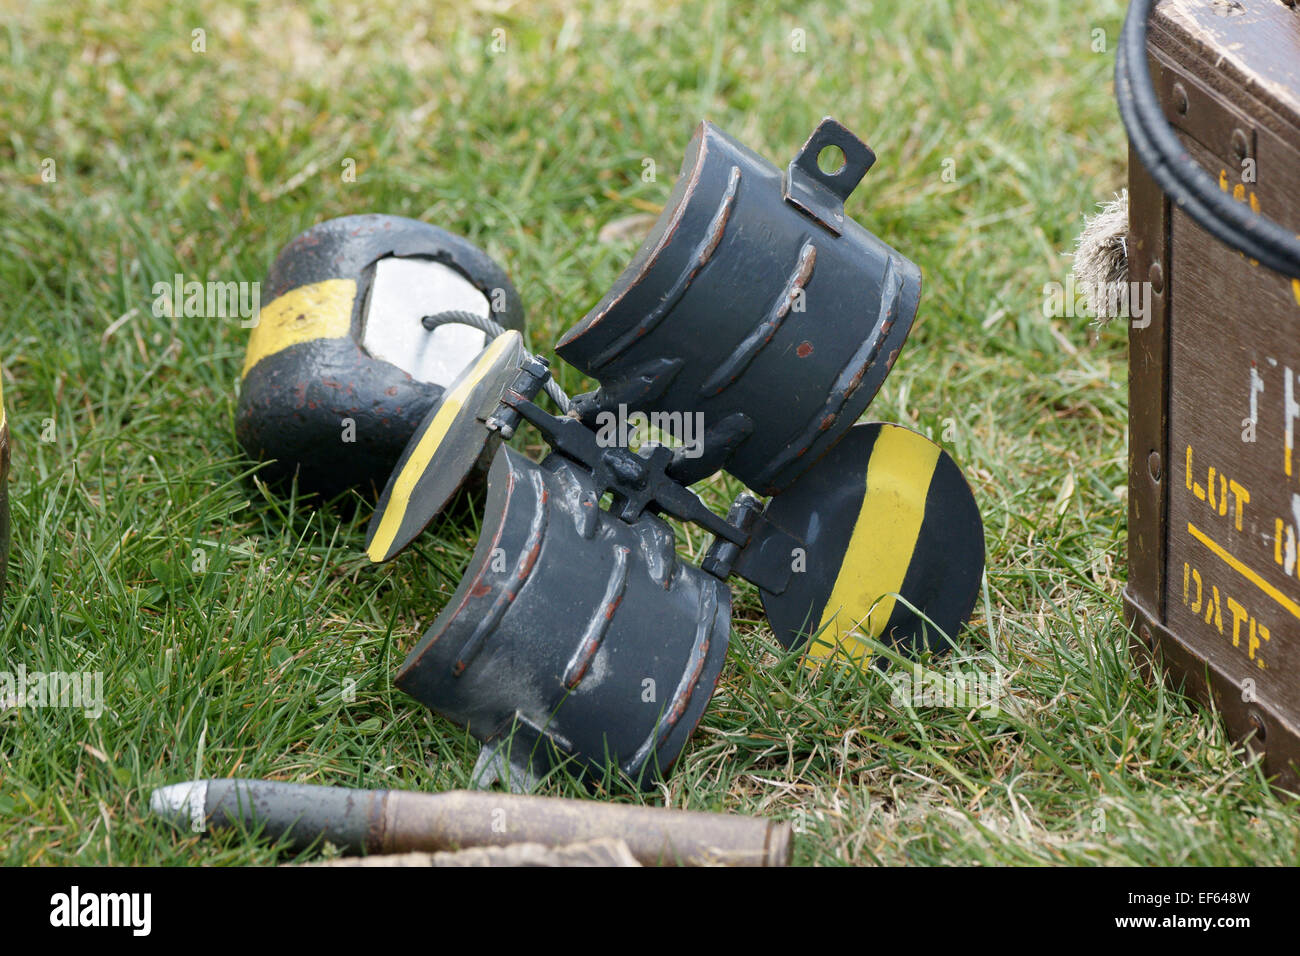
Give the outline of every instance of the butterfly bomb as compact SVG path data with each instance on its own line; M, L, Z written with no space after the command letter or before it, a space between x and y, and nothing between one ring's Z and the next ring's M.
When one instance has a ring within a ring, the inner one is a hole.
M547 361L526 351L520 331L501 329L428 408L388 480L367 533L371 561L389 561L421 533L484 459L491 460L481 534L460 586L398 671L396 683L431 709L467 727L484 746L476 776L481 786L502 775L523 789L559 765L594 780L615 772L648 789L667 774L708 706L731 640L731 576L756 584L775 636L810 661L830 657L865 663L873 641L913 654L946 648L973 610L985 559L979 510L957 464L937 444L899 425L857 423L897 359L919 306L919 268L845 215L843 204L876 159L869 147L829 117L821 123L785 170L778 169L706 121L697 128L668 203L647 239L608 294L557 342L556 354L599 384L594 391L568 399L553 383ZM607 439L608 416L632 413L665 423L670 443L631 449ZM721 469L747 485L725 517L712 512L688 487ZM711 531L714 541L698 566L681 559L668 517ZM539 432L551 451L537 462L505 444L525 420ZM537 404L544 391L558 415Z

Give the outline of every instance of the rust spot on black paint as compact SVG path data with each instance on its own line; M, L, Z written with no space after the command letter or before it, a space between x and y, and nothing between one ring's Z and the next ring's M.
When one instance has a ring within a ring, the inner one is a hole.
M807 341L804 341L797 347L796 352L797 356L801 358L805 358L813 353L814 349L811 343Z

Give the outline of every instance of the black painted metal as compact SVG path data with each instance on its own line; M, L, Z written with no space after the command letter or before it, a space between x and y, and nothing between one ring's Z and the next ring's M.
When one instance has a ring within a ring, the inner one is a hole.
M488 430L497 433L505 440L512 438L522 419L521 412L512 405L513 401L531 401L552 381L549 364L544 358L526 354L519 363L513 381L502 391L497 408L486 420L485 424Z
M400 669L396 684L434 710L457 722L516 767L540 776L562 762L590 778L613 768L647 788L664 777L708 704L723 663L730 631L730 575L758 584L777 635L790 646L804 639L809 619L818 619L849 556L850 534L861 521L890 527L891 516L862 511L873 425L842 442L893 366L914 318L920 291L918 267L844 215L843 204L876 158L852 133L828 118L783 172L705 122L693 139L672 197L654 232L607 296L559 342L557 353L602 384L598 391L574 398L569 415L553 416L533 402L551 378L546 360L526 354L485 377L482 398L499 395L494 411L478 402L446 445L479 448L490 433L509 439L524 420L535 426L554 451L539 465L502 445L492 464L484 525L470 567L449 603ZM912 513L924 508L921 533L893 563L900 591L953 635L969 613L970 571L983 566L978 511L954 464L943 459L926 486L913 489ZM606 438L607 414L649 413L650 423L685 442L686 415L703 419L702 456L661 447L635 452ZM773 499L766 505L743 493L724 520L685 486L721 468ZM673 533L660 514L698 523L716 536L700 567L678 561ZM917 651L926 639L903 610L888 619L888 638ZM843 168L824 173L817 160L828 145L843 150ZM429 483L452 459L436 450L423 466ZM858 539L854 570L870 566L875 554ZM960 554L944 554L944 534L959 530ZM796 574L792 555L806 553L811 573ZM420 523L433 511L420 501Z
M921 275L914 264L842 213L842 203L875 158L871 151L845 128L827 118L784 173L706 121L689 144L679 179L656 227L612 289L557 345L557 354L601 383L599 391L575 398L574 407L593 428L602 414L626 410L701 415L704 427L703 456L676 456L669 474L689 484L723 467L762 494L778 493L826 452L864 411L894 363L911 326L919 298ZM816 155L827 145L839 145L847 159L834 175L820 172ZM679 437L670 418L666 430Z
M581 466L590 475L598 499L607 491L612 492L611 512L626 522L634 521L648 510L693 522L734 543L743 544L745 539L743 532L715 514L687 488L667 475L666 470L672 459L672 453L667 447L657 446L646 457L625 447L601 445L596 435L587 427L573 418L553 416L521 396L506 391L501 402L537 427L545 439L555 450Z
M787 168L784 184L784 195L787 200L837 235L841 234L845 217L842 205L876 160L874 152L844 127L828 118L819 125ZM821 154L830 148L838 148L842 155L842 166L829 172L821 168Z
M484 418L497 407L502 390L517 374L518 362L528 358L520 337L512 332L507 334L514 340L485 368L477 368L478 362L472 363L447 390L455 396L461 383L473 377L472 387L462 395L459 407L438 438L428 464L419 473L406 501L394 502L395 485L428 432L441 424L438 420L444 405L442 401L435 403L408 442L381 494L367 532L366 547L373 561L386 561L396 556L441 512L455 493L475 475L482 478L500 441L494 431L484 426ZM399 508L400 524L392 541L383 547L383 554L371 550L389 508ZM492 357L485 349L484 362Z
M270 270L261 295L264 305L296 288L330 279L352 278L358 282L349 338L305 341L263 359L244 377L236 413L236 437L249 457L272 460L261 474L270 481L298 475L301 488L330 494L353 487L368 493L380 489L423 417L444 392L440 386L417 381L393 364L373 358L362 347L361 323L376 263L387 256L426 257L454 268L489 298L503 301L504 309L494 317L504 327L524 331L524 312L519 296L505 273L488 255L465 239L431 225L404 217L370 214L328 219L298 236L283 249ZM341 419L355 422L355 442L340 441ZM428 303L430 312L438 311L439 303Z
M745 538L741 544L717 536L700 564L705 571L725 580L733 574L754 584L764 591L773 594L781 594L786 590L793 572L791 556L804 542L770 523L759 500L748 494L742 494L732 503L726 522L744 533Z
M609 763L647 789L667 773L706 708L724 660L730 632L730 593L725 583L676 558L674 533L662 519L646 513L629 523L601 509L592 475L559 454L550 455L539 465L503 446L492 464L484 525L471 565L454 596L399 671L396 684L439 713L466 726L477 739L506 748L509 761L540 774L566 760L574 772L599 776Z
M746 550L758 561L790 568L792 540L804 551L799 573L788 574L781 591L760 587L760 593L773 633L787 647L802 646L816 629L845 565L872 560L872 552L852 553L849 545L856 529L887 526L892 515L863 508L874 441L882 428L900 428L880 423L859 424L791 488L770 500ZM911 496L908 506L923 508L924 518L914 540L881 540L879 547L911 551L906 572L896 585L901 598L882 629L881 639L906 655L947 651L976 606L984 564L983 527L978 505L955 460L945 451L940 452L926 484L908 485L904 479L882 481L896 493L884 503L891 508L904 508L903 496ZM861 595L857 613L864 615L878 594ZM885 460L877 477L901 463ZM844 624L846 631L857 615L849 613Z

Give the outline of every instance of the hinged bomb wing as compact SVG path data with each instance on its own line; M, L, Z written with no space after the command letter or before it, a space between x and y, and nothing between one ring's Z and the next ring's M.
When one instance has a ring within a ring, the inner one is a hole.
M478 355L431 408L408 443L381 496L367 534L366 549L371 560L378 563L391 559L416 537L443 508L468 477L495 437L484 425L484 419L495 409L505 385L512 379L525 352L521 335L513 331L500 335Z
M575 773L598 778L609 765L647 789L663 778L705 710L724 661L730 633L730 593L725 583L676 558L674 532L660 519L647 513L628 523L597 507L591 474L557 453L537 464L504 446L493 461L481 538L460 587L397 674L396 684L429 707L464 725L483 743L507 749L511 763L540 775L564 763Z
M784 555L800 567L780 592L761 587L760 594L773 631L786 647L806 646L809 658L841 656L864 661L871 653L865 637L913 655L947 650L972 612L980 589L984 564L983 526L975 498L955 461L938 445L905 427L872 422L856 426L827 455L783 493L772 498L747 549L757 554L785 551L789 537L799 542L800 551Z
M677 458L670 474L688 485L722 468L762 495L780 492L839 440L865 410L895 362L916 314L921 280L918 267L842 213L842 204L875 158L869 149L837 122L827 118L784 173L706 121L696 130L669 202L649 237L607 295L557 343L558 355L602 384L597 392L575 398L575 410L593 428L600 412L625 409L666 413L668 422L699 414L704 421L703 456ZM817 154L832 144L845 150L845 165L837 174L825 174L817 167Z

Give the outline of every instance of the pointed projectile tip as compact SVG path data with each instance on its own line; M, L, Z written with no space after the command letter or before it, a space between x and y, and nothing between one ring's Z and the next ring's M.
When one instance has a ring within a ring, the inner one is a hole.
M207 780L195 780L164 786L153 791L150 800L150 808L153 813L177 825L186 825L194 818L202 819L205 813Z

